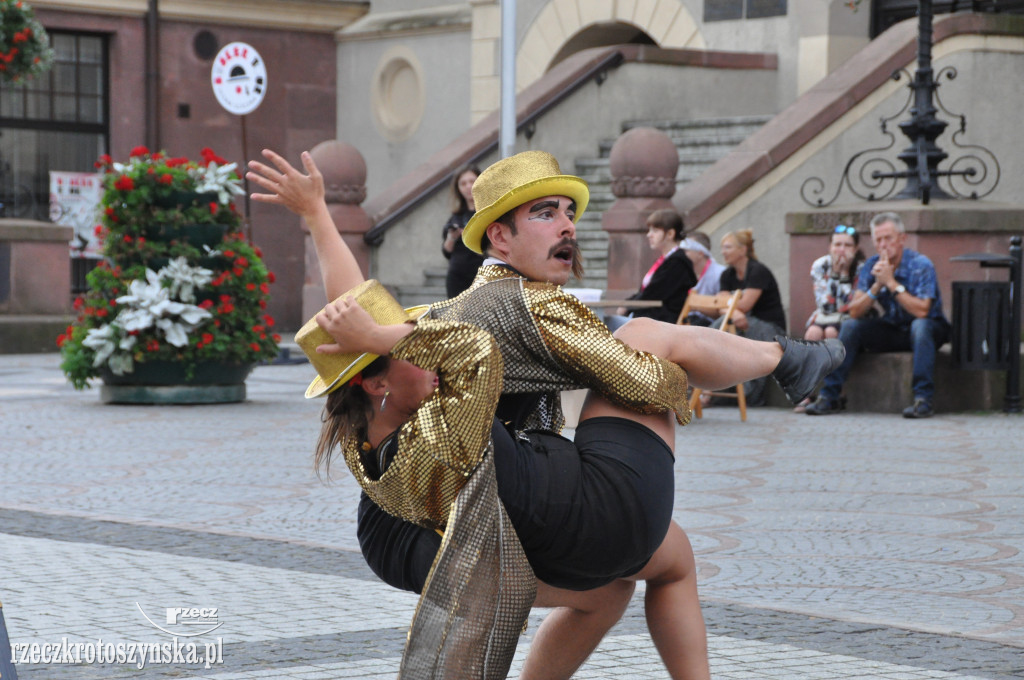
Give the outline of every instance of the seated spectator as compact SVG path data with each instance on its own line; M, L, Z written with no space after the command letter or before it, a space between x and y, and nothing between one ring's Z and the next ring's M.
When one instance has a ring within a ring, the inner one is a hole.
M874 352L913 351L913 403L902 412L905 418L926 418L933 415L934 384L933 379L936 350L950 338L950 326L943 314L941 296L934 266L927 256L905 247L905 229L899 214L886 212L875 216L870 223L872 239L878 254L868 259L859 270L854 297L849 308L850 318L840 326L839 337L846 349L846 358L834 372L826 376L821 395L804 410L809 415L827 415L841 411L840 393L857 355L862 350ZM876 301L885 310L881 318L866 318Z
M776 280L769 268L757 260L752 232L748 230L740 230L727 233L721 240L720 249L726 268L720 278L720 289L724 291L743 290L732 317L739 335L757 340L773 340L778 336L785 335L785 314ZM765 379L760 378L744 384L747 404L754 406L764 404ZM721 316L727 310L721 309L717 311ZM720 325L720 317L715 323Z
M808 319L804 336L807 341L838 337L840 323L849 317L849 304L852 300L856 271L866 258L859 248L859 235L854 227L839 225L835 229L831 239L829 253L815 260L810 272L816 305L816 309Z
M675 210L663 209L652 212L646 221L648 246L660 254L641 281L640 289L627 299L634 300L661 300L662 306L650 308L636 308L630 315L628 307L621 307L605 321L611 329L615 330L629 318L644 316L674 324L678 318L689 290L698 283L690 258L678 247L683 231L683 221Z
M857 269L866 258L859 248L859 235L854 227L838 224L831 237L829 253L815 260L810 271L816 308L807 320L804 339L813 341L838 337L840 324L849 317L849 304L852 299ZM796 406L795 412L804 412L807 406L814 400L812 395Z
M698 281L691 291L701 295L716 295L720 290L720 276L726 267L715 260L710 251L710 237L703 232L695 231L680 243L680 247L690 259L694 270L698 277ZM710 326L715 318L699 311L693 311L688 314L687 321L690 325Z

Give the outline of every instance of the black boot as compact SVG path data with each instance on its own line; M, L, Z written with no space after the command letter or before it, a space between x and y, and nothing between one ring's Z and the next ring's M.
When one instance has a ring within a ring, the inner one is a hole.
M779 335L774 338L783 349L783 356L772 374L792 403L796 404L809 395L823 378L840 366L846 355L845 347L840 340L832 338L821 341L805 341Z

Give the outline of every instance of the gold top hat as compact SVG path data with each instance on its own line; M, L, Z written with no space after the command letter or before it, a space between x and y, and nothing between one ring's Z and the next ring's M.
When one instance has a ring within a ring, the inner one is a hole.
M589 201L589 190L585 181L578 177L570 175L562 175L557 161L551 154L541 151L525 151L496 162L479 175L473 186L473 196L477 211L464 229L462 238L467 247L478 254L482 253L481 242L487 227L506 212L527 202L547 196L567 196L576 203L575 223L581 217Z
M313 398L327 394L353 378L379 356L374 354L351 352L332 354L316 353L316 346L335 343L334 339L318 325L315 317L305 323L295 336L296 342L319 374L306 389L305 398ZM363 282L338 298L352 296L358 304L370 314L379 325L391 325L419 319L427 310L428 306L417 306L404 311L401 306L378 281L372 279Z

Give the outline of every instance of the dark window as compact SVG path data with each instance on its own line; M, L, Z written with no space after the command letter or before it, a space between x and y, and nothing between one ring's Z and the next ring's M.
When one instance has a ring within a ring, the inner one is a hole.
M871 38L876 37L894 24L907 19L917 16L917 0L872 0L871 5L872 16L871 25ZM992 13L1024 14L1024 0L934 0L932 7L934 16L953 12L964 11Z
M106 38L102 35L48 31L55 54L54 64L49 71L21 85L0 84L0 202L7 198L4 215L45 219L48 215L49 171L93 171L95 159L107 150L109 135L108 110L108 62Z
M704 0L704 21L736 20L745 18L750 19L785 15L787 11L787 0Z

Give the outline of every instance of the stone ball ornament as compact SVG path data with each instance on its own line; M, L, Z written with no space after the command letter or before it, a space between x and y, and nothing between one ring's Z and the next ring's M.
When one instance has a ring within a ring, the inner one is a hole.
M673 141L665 132L652 128L637 127L631 129L619 137L613 146L610 155L610 171L613 178L612 187L613 194L619 198L649 197L660 198L670 198L676 191L675 181L679 165L678 151Z

